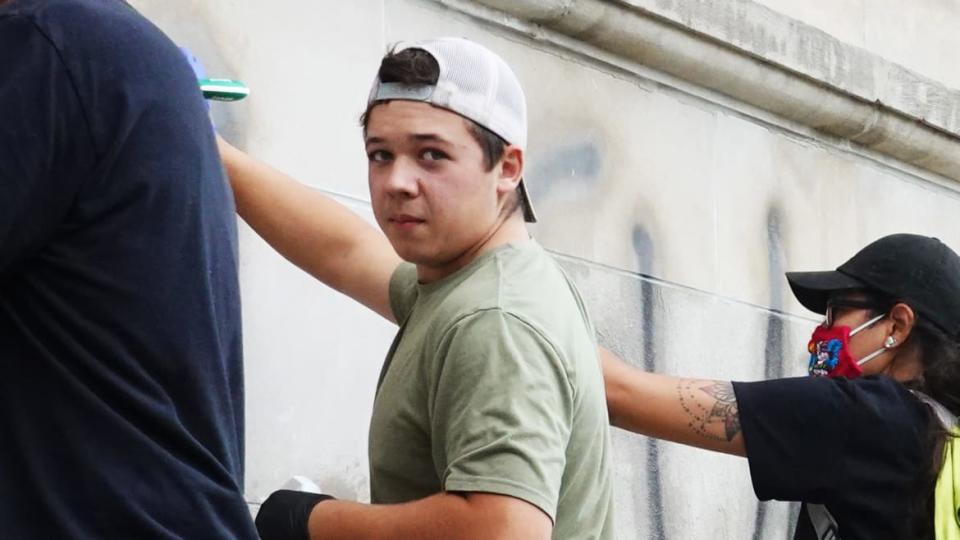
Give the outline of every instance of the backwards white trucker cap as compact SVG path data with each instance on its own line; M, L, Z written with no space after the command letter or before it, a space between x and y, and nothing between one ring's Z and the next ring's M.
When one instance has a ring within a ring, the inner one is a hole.
M431 54L439 64L439 78L435 86L382 83L377 76L368 99L368 105L378 102L392 100L421 101L449 110L467 118L495 133L510 144L525 150L527 139L527 117L525 96L518 79L503 59L483 46L462 38L445 37L414 42L399 43L393 51L397 52L407 49L422 49ZM525 222L536 223L536 216L523 180L518 184Z

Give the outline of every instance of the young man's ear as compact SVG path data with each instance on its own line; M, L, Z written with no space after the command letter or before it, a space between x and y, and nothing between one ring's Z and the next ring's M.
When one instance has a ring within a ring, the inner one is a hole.
M503 192L515 191L523 175L524 163L524 153L520 148L511 145L506 147L503 155L496 167L498 174L498 191Z

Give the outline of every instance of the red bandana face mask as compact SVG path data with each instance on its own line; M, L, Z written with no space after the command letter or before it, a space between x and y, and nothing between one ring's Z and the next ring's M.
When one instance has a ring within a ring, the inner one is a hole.
M810 376L822 376L856 378L862 375L862 365L878 356L886 351L887 347L882 348L858 361L853 359L849 351L849 342L851 337L883 319L887 315L881 315L870 320L853 330L848 326L831 326L821 325L815 330L808 346L810 357L808 369Z

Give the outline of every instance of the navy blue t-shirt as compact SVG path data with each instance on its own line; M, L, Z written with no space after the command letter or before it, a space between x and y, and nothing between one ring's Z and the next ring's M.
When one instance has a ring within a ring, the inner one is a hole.
M919 478L930 462L926 444L930 414L926 406L901 384L886 376L874 376L850 380L842 378L795 378L733 384L755 493L762 500L775 499L825 505L837 522L842 540L901 540L913 537L908 529L914 498L918 496ZM796 540L817 540L804 505L795 536Z
M243 406L242 357L234 207L196 79L177 47L121 0L14 0L0 4L0 538L181 538L256 538L243 493Z

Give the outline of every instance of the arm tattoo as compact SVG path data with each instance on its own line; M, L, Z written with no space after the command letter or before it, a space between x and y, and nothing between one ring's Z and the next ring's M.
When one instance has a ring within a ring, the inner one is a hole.
M732 384L728 382L709 381L682 379L678 382L677 389L678 395L681 406L690 419L688 425L695 433L706 438L727 442L731 442L741 430L737 403Z

